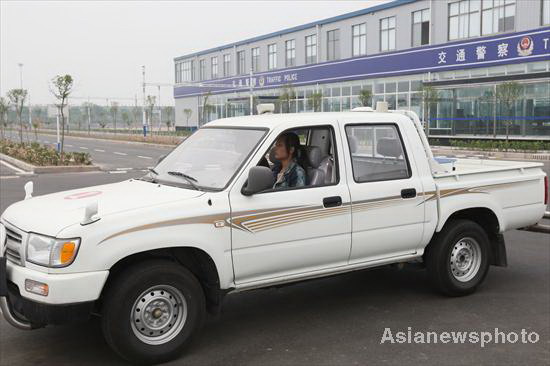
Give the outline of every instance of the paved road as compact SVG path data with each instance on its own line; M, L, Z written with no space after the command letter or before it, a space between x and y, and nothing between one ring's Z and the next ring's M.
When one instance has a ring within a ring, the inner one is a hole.
M134 169L145 169L155 165L159 157L168 153L174 147L170 146L162 146L143 143L131 143L120 141L94 139L65 136L65 151L88 152L91 156L94 164L98 165L104 170L114 170L123 168ZM45 134L38 134L38 142L51 145L55 148L56 142L56 136ZM19 137L16 131L9 131L7 137L15 141L19 141ZM28 134L31 141L35 140L34 134Z
M425 270L406 267L402 270L383 268L312 281L278 289L260 290L227 296L221 316L217 319L208 319L203 330L181 358L169 364L174 365L395 365L418 363L426 365L504 364L550 365L550 239L548 235L517 231L506 233L509 268L492 267L485 283L475 295L459 298L446 298L435 294L428 285ZM2 319L0 323L0 365L105 364L125 364L105 345L97 319L84 324L48 328L27 332L12 328ZM407 332L409 326L412 331L451 331L494 332L495 327L504 332L538 332L539 342L532 344L488 344L482 349L479 344L380 344L385 329ZM0 180L0 212L13 202L23 198L21 183L27 179L35 181L35 194L46 193L127 179L140 174L134 172L115 174L100 172L72 174L50 174L18 179Z

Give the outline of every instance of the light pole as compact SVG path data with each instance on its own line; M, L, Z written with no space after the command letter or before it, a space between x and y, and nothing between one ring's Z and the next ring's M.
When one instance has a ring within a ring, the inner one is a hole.
M20 89L23 89L23 79L22 75L23 63L18 63L18 64L20 71Z
M143 106L142 111L143 111L142 115L143 129L143 134L145 138L147 135L146 113L146 99L145 90L146 86L145 81L145 67L143 64L142 69L142 82L143 102Z

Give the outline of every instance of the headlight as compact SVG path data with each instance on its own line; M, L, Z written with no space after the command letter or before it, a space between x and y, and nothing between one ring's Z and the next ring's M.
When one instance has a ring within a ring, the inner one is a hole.
M37 234L30 234L27 245L27 260L32 263L50 267L64 267L70 265L74 260L76 256L80 242L80 238L70 239L58 239Z

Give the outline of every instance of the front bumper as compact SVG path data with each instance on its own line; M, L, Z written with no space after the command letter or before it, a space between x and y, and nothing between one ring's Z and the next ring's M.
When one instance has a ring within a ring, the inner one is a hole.
M61 324L85 320L89 317L95 301L99 296L108 275L108 271L93 272L70 274L49 274L33 270L7 262L5 257L0 257L0 307L5 318L12 325L21 329L30 329L50 324ZM25 288L25 279L30 279L48 284L49 292L47 296L43 296L28 292Z

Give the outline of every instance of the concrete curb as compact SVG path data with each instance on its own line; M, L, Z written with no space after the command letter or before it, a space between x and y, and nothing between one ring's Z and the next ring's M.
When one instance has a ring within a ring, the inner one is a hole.
M97 171L101 171L101 167L94 165L88 165L84 166L80 165L72 166L36 166L4 154L0 153L0 159L21 169L27 172L31 172L36 174L53 173L63 173L82 172Z
M489 157L505 159L533 160L542 161L550 161L550 152L546 151L532 152L518 152L506 151L484 150L471 150L460 148L455 147L439 146L431 146L432 150L434 154L451 154L455 155L460 154L466 155L470 154L479 155L485 157Z
M136 141L130 141L114 139L97 137L89 136L90 137L84 136L78 136L67 134L64 136L72 138L88 140L95 140L108 141L124 143L129 144L137 144L141 145L145 144L158 147L168 148L172 148L176 147L179 143L185 139L184 138L176 144L164 144L148 142ZM38 133L55 136L57 134L51 132L39 131Z

